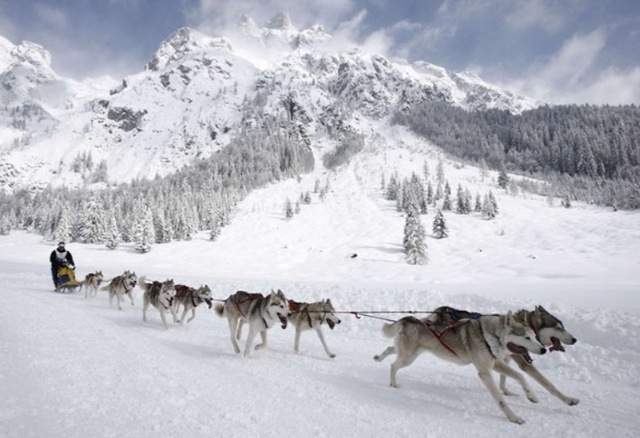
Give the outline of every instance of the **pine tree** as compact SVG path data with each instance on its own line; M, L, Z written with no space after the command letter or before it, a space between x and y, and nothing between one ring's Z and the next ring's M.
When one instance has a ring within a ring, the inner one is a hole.
M119 233L117 227L116 221L113 212L110 212L107 217L107 220L105 236L105 244L108 249L112 250L116 249L119 243Z
M496 214L494 207L494 203L489 199L489 195L485 194L484 197L482 207L482 215L484 218L489 220L495 218Z
M498 186L503 189L505 189L508 187L510 179L509 178L504 167L502 167L499 173L498 180Z
M64 206L59 220L56 228L54 232L54 237L57 242L63 241L64 242L68 242L71 240L72 226L69 213L69 210L67 206Z
M150 208L145 206L145 207L140 208L141 215L137 217L134 226L134 237L135 249L142 253L150 252L152 244L155 242L155 235L152 212Z
M292 219L294 215L293 205L292 204L288 197L287 199L286 197L284 209L285 217L288 220Z
M449 211L452 209L450 197L449 193L445 193L442 205L442 210Z
M84 205L82 217L82 221L80 225L80 237L84 242L91 243L102 242L104 237L105 228L104 208L101 200L94 193Z
M476 212L481 212L482 210L482 203L481 198L479 193L476 194L474 210Z
M419 216L416 210L412 209L407 214L405 222L403 246L405 250L407 263L414 265L424 265L427 261L427 255L426 251L427 247L425 239L426 239L426 234Z
M210 223L211 226L209 234L209 240L214 241L218 238L221 232L221 219L220 214L218 210L213 210L211 214L211 218Z
M448 237L448 230L442 211L438 210L434 219L433 224L433 235L439 239L443 238Z

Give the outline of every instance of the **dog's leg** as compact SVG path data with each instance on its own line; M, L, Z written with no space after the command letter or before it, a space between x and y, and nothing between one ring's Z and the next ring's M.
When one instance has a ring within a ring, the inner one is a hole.
M504 374L500 374L499 385L499 387L503 394L507 396L515 396L516 394L512 392L507 388L506 383L506 377ZM510 360L510 356L505 356L504 361L507 365Z
M390 355L395 354L396 354L396 351L395 346L388 346L382 353L378 355L375 355L373 359L378 362L380 362Z
M489 391L491 395L498 404L500 408L511 422L518 424L524 424L525 420L515 414L510 408L502 396L491 374L491 369L474 363L478 372L478 375Z
M169 310L172 315L172 316L174 323L176 322L177 318L176 311L175 313L175 309L172 305L171 307L170 305ZM163 311L162 313L164 313Z
M161 315L162 322L166 330L167 328L167 331L169 327L168 326L166 321L166 317L165 312L163 309L159 309L160 317Z
M256 345L255 349L258 350L265 348L267 345L267 331L266 329L262 331L261 330L260 334L262 342L261 343Z
M231 317L230 317L228 313L228 321L230 333L231 342L233 347L236 354L240 354L240 349L236 340L236 332L238 328L238 320Z
M185 323L184 322L186 315L188 311L187 307L185 304L182 315L179 321L178 321L181 325Z
M415 352L411 355L406 355L401 353L397 355L396 360L391 364L390 369L390 386L398 389L397 378L397 374L399 370L412 364L418 356L417 352Z
M297 354L299 354L299 344L302 330L301 330L297 325L295 329L294 344L294 352Z
M494 366L494 370L501 374L501 376L509 377L515 380L520 384L524 391L529 401L535 403L540 402L536 394L531 388L526 380L523 375L512 369L509 365L504 362L500 360L496 360Z
M251 347L253 340L257 334L254 330L250 323L249 335L248 333L244 354L245 357L248 357L250 354Z
M558 398L566 404L570 406L578 405L580 399L572 397L566 395L559 390L532 364L527 363L521 356L514 356L513 358L521 370L529 375L550 393Z
M245 321L242 319L240 319L237 326L236 333L236 339L239 340L241 339L241 335L242 329L243 326Z
M319 326L314 329L317 333L320 340L325 351L330 358L335 358L336 356L335 354L330 351L327 345L325 340L320 326Z
M192 315L187 321L187 323L191 322L195 317L195 313L196 309L194 306L192 309ZM186 312L185 310L185 314L186 316ZM184 319L184 314L183 317Z
M143 317L143 321L145 322L147 321L146 314L148 308L150 303L148 299L144 299L143 304L143 311L142 309Z

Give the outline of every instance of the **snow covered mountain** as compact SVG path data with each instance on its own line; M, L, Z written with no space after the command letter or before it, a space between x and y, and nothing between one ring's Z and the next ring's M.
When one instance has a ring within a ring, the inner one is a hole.
M81 83L60 77L51 69L49 52L36 44L25 42L16 46L5 39L0 40L0 190L8 192L20 187L41 188L51 183L78 187L91 183L114 183L165 175L190 164L194 159L207 157L224 147L241 127L252 124L258 114L269 114L294 120L317 153L335 145L328 138L328 132L355 132L374 137L379 126L397 109L425 101L441 101L469 109L502 108L517 113L535 106L535 102L495 87L468 73L453 73L425 62L410 64L352 48L332 49L332 38L318 25L302 30L297 29L286 14L280 14L260 28L247 16L239 23L236 36L213 37L189 28L178 29L164 41L142 71L125 78L118 85L106 80ZM102 177L91 176L99 166Z

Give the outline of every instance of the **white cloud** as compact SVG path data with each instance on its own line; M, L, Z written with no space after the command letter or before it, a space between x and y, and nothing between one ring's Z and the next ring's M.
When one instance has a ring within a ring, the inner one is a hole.
M594 71L596 58L606 47L607 37L603 29L597 29L586 36L574 36L563 44L559 50L546 60L534 63L522 78L504 80L500 81L502 86L523 95L529 96L544 102L555 104L581 103L600 104L628 104L640 102L640 67L625 69L610 67L599 72Z
M63 11L59 9L43 3L35 3L34 8L35 12L39 20L55 27L61 28L68 25L67 17Z
M564 24L564 20L560 13L551 9L545 2L539 1L519 0L512 3L513 9L505 15L505 23L512 28L519 31L524 30L528 30L532 28L540 28L550 32L556 32L561 29Z

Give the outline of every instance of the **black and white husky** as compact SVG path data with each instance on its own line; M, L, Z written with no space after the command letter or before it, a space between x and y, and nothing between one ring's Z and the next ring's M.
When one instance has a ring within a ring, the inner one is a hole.
M243 291L239 291L228 297L224 304L220 303L215 306L216 313L221 317L226 317L229 324L231 342L236 353L241 353L237 341L241 335L241 328L244 323L249 324L249 331L243 356L249 356L253 340L259 332L263 341L254 348L258 350L267 347L267 330L280 321L283 330L287 325L287 319L290 315L288 301L282 291L278 290L277 292L273 291L267 296L257 293L251 293Z
M211 291L208 285L202 285L198 289L184 285L175 285L176 294L173 301L174 313L176 316L181 305L183 308L181 319L173 321L182 324L189 310L192 310L192 315L186 322L191 322L195 317L195 312L198 305L204 302L208 305L209 309L212 307L212 298Z
M173 302L176 292L173 280L167 280L163 282L154 281L152 282L147 282L145 276L141 276L138 280L139 287L144 291L143 296L143 321L147 322L146 313L149 306L152 305L159 311L165 329L168 329L165 313L168 311L172 314L174 321L177 320L173 306Z
M84 281L79 282L81 291L84 287L85 293L85 299L90 298L94 298L97 294L99 288L104 278L102 271L95 271L97 272L86 274Z
M135 287L137 280L136 274L127 270L122 275L114 277L107 285L103 286L100 290L104 290L108 291L110 305L112 305L113 299L116 298L118 309L122 311L121 303L124 299L125 295L129 297L133 307L134 303L134 299L133 290Z
M289 306L291 313L290 320L295 329L294 351L299 354L299 347L300 337L302 332L311 329L315 330L319 338L326 353L329 357L334 358L336 355L330 351L327 345L320 327L324 324L328 325L332 331L336 325L342 322L335 314L335 310L329 298L321 301L312 303L303 303L289 300Z

